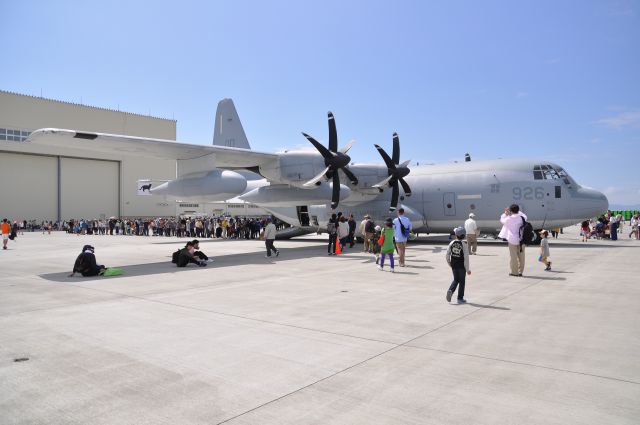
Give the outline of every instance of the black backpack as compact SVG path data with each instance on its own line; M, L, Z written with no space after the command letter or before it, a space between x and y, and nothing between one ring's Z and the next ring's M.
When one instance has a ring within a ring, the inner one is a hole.
M376 232L375 231L375 225L373 221L369 219L366 223L365 226L365 232L370 233Z
M523 223L520 229L520 244L531 245L535 243L536 237L535 233L532 226L530 222L525 221L524 217L521 217Z
M181 250L178 250L172 254L172 263L177 264L178 262L178 260Z

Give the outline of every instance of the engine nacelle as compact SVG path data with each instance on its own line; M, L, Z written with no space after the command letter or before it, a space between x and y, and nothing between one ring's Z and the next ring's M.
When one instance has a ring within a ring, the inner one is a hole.
M205 173L197 173L181 177L177 179L166 182L150 190L153 195L167 195L179 198L205 198L212 201L221 200L226 200L244 192L247 186L247 181L245 177L233 171L216 169Z
M249 192L239 197L242 200L262 206L275 207L282 207L296 205L322 204L330 202L332 194L332 185L324 182L317 187L310 189L304 189L282 185L260 187ZM351 191L346 185L340 185L340 195L341 199L350 197Z
M281 154L277 161L274 161L260 167L260 174L273 183L278 183L287 184L300 187L305 183L313 178L325 168L324 160L319 154L311 152L299 151L297 152L286 152Z

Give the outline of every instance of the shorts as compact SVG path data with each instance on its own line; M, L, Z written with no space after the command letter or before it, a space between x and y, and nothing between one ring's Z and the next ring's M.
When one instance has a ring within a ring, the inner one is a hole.
M2 240L9 240L9 234L2 234Z
M541 256L538 258L539 262L545 263L546 265L547 261L548 263L549 257L545 256Z

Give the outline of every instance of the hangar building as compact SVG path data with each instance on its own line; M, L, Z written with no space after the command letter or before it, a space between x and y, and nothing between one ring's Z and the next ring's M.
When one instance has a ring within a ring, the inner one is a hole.
M172 120L19 94L0 90L0 177L2 197L0 204L0 216L16 219L54 220L76 218L97 218L115 216L131 217L142 216L169 216L177 214L175 201L152 196L137 196L136 186L138 178L175 179L176 168L175 161L106 155L72 149L54 150L30 145L24 141L31 131L42 128L51 127L176 140L176 121Z

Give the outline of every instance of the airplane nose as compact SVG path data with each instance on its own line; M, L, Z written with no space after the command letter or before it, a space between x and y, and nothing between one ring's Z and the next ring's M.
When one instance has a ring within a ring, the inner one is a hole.
M580 187L573 197L573 208L574 216L579 220L587 219L598 216L606 212L609 207L608 199L603 193L593 189Z

